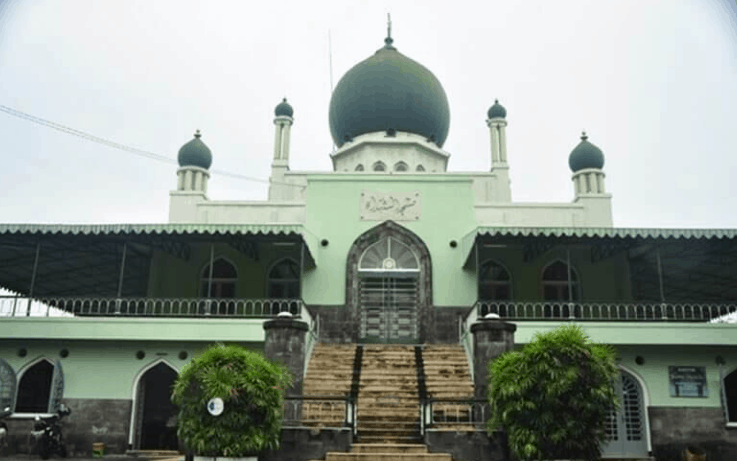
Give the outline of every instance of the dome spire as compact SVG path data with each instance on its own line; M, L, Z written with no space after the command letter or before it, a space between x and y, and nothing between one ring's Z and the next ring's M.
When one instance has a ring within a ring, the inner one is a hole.
M385 41L386 48L387 47L391 47L393 40L391 37L391 22L390 13L387 13L387 36L384 41Z

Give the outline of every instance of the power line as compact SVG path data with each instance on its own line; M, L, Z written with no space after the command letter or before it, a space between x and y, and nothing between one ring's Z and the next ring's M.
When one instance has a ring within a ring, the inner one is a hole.
M0 111L25 120L91 141L147 158L172 164L178 164L177 160L171 158L166 156L121 144L60 124L31 115L4 105L0 105ZM258 178L243 175L222 170L213 169L208 171L211 173L243 180L299 187L304 189L305 185L300 185L281 182L274 182Z

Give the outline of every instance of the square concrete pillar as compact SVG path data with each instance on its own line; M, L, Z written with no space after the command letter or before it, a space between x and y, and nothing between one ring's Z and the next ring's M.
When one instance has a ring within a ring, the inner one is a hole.
M514 333L517 329L515 324L503 321L497 318L488 319L484 318L472 324L470 330L473 335L474 349L474 355L473 359L474 373L475 397L481 399L487 399L486 390L488 378L488 363L505 352L512 349L514 345Z
M289 315L264 322L265 338L264 352L266 357L271 360L286 365L293 376L293 384L286 392L286 397L301 397L303 392L303 377L305 369L306 339L309 326L306 322L296 319Z

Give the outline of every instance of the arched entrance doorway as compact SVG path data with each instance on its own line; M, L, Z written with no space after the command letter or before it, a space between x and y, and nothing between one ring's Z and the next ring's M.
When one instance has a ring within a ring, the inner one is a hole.
M347 299L352 309L357 341L367 343L419 343L424 341L430 320L428 314L431 303L431 270L429 254L425 245L415 234L391 221L388 221L368 231L356 240L349 253L348 264Z
M618 412L612 412L607 422L607 431L609 442L604 446L602 455L611 458L646 458L648 452L646 414L644 403L643 390L635 377L622 370L616 384L616 390L620 400L620 407Z
M135 406L135 419L136 423L134 445L134 449L145 450L178 450L178 440L176 434L176 422L177 408L171 401L171 389L178 375L177 371L165 362L161 361L147 369L140 377L137 384Z

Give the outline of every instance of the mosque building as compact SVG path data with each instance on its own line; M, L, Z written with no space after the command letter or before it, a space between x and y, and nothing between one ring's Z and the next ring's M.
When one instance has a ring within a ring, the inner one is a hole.
M179 150L175 189L171 191L168 224L70 225L0 224L0 287L14 294L0 299L0 409L7 408L11 451L24 452L33 417L53 412L62 401L73 410L64 427L71 453L90 454L93 442L105 443L112 454L133 450L177 448L168 389L182 367L213 342L232 342L269 353L269 328L275 320L305 324L301 345L290 359L301 373L293 398L309 394L311 372L322 363L318 355L348 349L351 366L367 371L371 354L407 351L419 395L438 402L452 393L431 390L443 380L432 375L444 357L460 354L458 386L468 380L470 398L482 399L485 365L478 325L511 325L502 334L516 346L527 344L535 334L568 324L579 324L594 341L613 345L619 355L621 408L610 419L605 457L620 459L665 459L687 444L704 447L714 461L737 458L737 325L723 321L737 310L737 229L616 228L612 221L612 195L605 189L605 155L585 134L570 140L571 202L561 203L513 202L508 161L506 108L494 100L485 116L490 142L490 170L459 173L448 169L451 155L443 149L450 129L449 103L440 81L427 68L399 52L390 36L381 48L349 70L334 88L329 107L329 128L336 150L331 154L332 172L290 170L290 130L299 128L297 112L285 98L274 108L274 147L268 196L264 201L217 201L207 198L211 164L218 159L199 131ZM472 412L445 432L440 412L421 410L405 436L438 452L452 434L455 459L499 459L491 451L463 451L484 437L483 422ZM370 441L382 434L361 426L360 394L358 416L339 421L351 441ZM380 399L403 399L399 390Z

